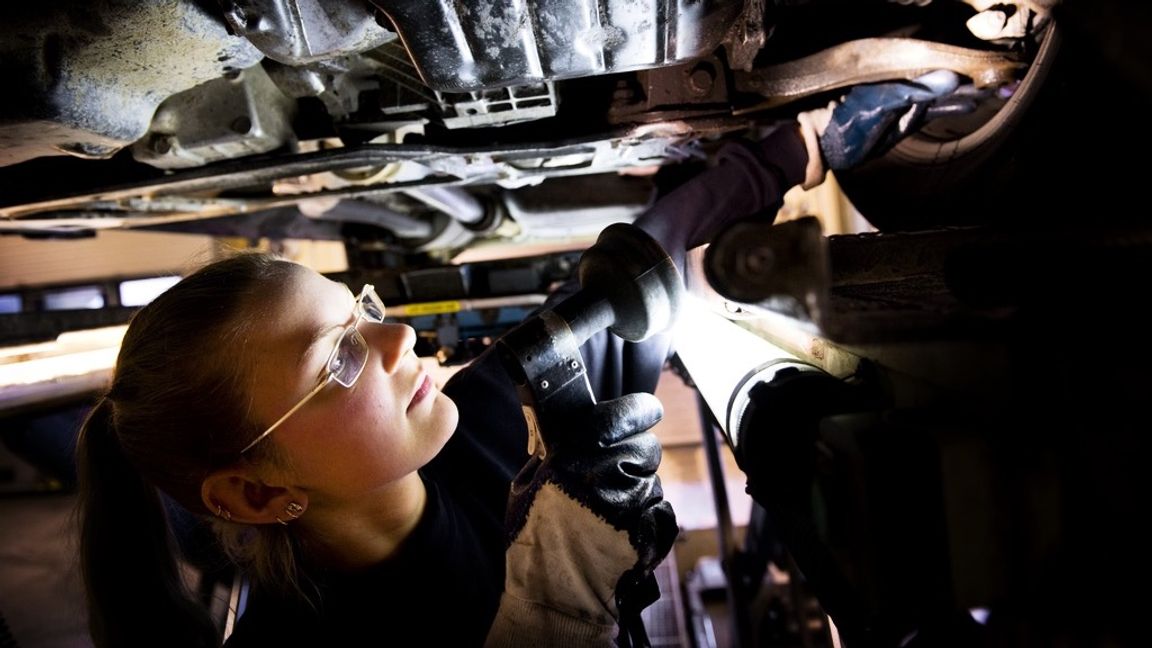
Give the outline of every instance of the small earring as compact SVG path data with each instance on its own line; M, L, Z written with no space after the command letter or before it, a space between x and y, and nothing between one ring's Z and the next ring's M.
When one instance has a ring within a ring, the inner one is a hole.
M232 514L226 509L221 505L217 503L215 515L227 521L232 521Z
M296 502L291 501L285 506L284 511L285 515L291 520L297 519L302 515L305 510L303 506ZM288 521L283 520L278 515L274 518L282 525L287 525Z

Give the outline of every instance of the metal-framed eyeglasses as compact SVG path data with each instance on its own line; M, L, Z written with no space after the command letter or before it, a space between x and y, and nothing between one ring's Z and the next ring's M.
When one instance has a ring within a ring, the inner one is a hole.
M343 330L327 361L326 372L317 385L281 417L248 444L240 453L245 453L270 434L330 383L334 382L346 388L351 388L357 381L367 363L369 348L365 339L358 329L359 322L364 321L380 324L384 322L385 308L372 285L366 283L357 298L353 312L355 320Z

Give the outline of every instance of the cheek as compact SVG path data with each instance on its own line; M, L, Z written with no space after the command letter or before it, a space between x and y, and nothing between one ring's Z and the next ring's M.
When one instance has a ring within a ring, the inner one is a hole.
M390 399L388 393L363 380L350 390L334 385L299 411L273 434L309 480L314 479L321 482L340 481L342 476L348 478L362 470L390 473L404 434L401 417L397 415L394 399Z
M437 390L433 401L418 411L406 412L407 401L397 397L387 381L366 380L364 376L352 392L337 393L338 400L326 402L311 413L307 438L295 439L299 444L294 449L303 453L302 464L308 466L301 477L316 487L326 483L328 488L364 490L397 480L423 467L439 453L455 431L459 415L455 403Z
M453 434L458 424L459 414L456 404L448 396L438 392L433 411L434 419L430 436L435 444L437 453Z
M394 478L416 470L426 464L439 453L455 431L459 415L455 403L437 390L433 401L414 411L407 411L407 394L400 398L386 386L381 388L374 387L370 390L366 389L364 394L350 394L355 402L336 418L348 427L347 431L348 452L362 452L366 463Z

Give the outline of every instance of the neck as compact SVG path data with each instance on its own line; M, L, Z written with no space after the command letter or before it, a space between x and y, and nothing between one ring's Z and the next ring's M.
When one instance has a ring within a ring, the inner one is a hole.
M349 501L338 502L315 502L309 509L306 516L297 522L300 526L301 536L313 557L320 565L342 571L354 571L372 566L391 557L419 523L426 501L426 491L418 473L414 472L378 492Z

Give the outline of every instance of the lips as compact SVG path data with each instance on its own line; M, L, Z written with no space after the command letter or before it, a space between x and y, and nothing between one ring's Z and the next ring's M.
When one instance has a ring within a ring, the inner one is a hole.
M407 408L410 412L414 407L425 399L429 395L432 390L433 384L430 378L427 374L421 374L421 379L417 388Z

